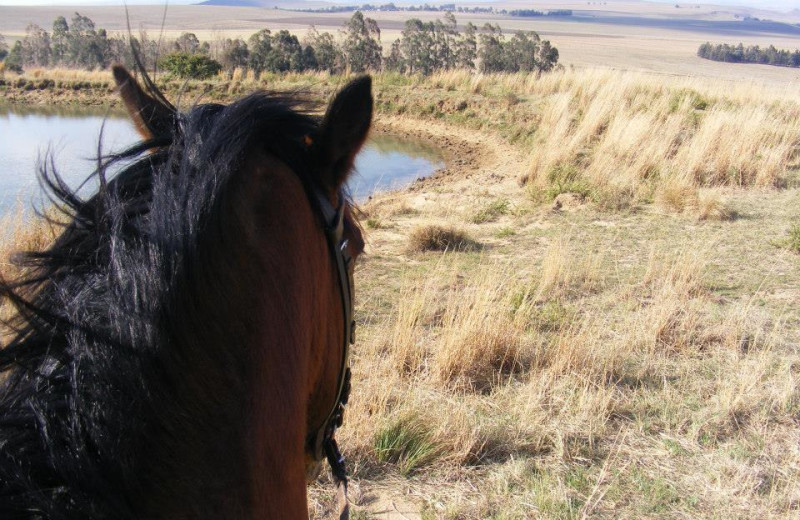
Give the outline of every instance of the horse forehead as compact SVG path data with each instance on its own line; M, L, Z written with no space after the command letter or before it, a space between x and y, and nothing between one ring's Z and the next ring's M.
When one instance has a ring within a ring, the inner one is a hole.
M244 183L246 191L254 195L264 191L261 195L273 196L280 201L295 204L301 199L305 206L308 206L308 201L303 184L298 174L287 164L279 158L261 150L251 153L245 164L243 173L248 180ZM290 201L286 201L286 197L291 197Z

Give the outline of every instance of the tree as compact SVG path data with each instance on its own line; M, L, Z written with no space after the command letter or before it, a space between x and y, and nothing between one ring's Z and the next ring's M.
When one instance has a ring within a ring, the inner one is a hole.
M185 52L174 52L162 57L159 63L162 68L171 73L183 78L200 79L205 79L214 76L220 71L222 67L219 63L205 55L201 54L192 54Z
M174 45L176 51L192 54L197 53L200 47L200 43L197 37L194 33L184 32L175 40Z
M269 58L269 65L267 69L273 72L302 71L306 69L302 46L301 46L297 37L293 35L287 30L281 30L272 36L272 52Z
M0 60L4 60L8 54L8 47L5 41L5 40L4 36L0 34Z
M455 67L456 63L456 37L458 36L456 19L451 11L445 13L443 22L438 19L433 24L435 46L433 50L435 66L436 69L449 69Z
M22 42L18 40L11 49L8 55L5 59L4 64L6 69L19 73L22 73L23 69L22 50Z
M61 64L65 59L68 52L68 41L69 27L66 20L63 16L59 16L53 21L51 41L52 60L54 64Z
M421 73L425 75L429 74L437 68L435 48L435 40L434 27L433 23L426 23L417 18L413 18L406 21L401 36L399 48L402 53L404 63L403 69L413 73Z
M406 64L405 59L401 50L400 41L399 39L393 42L391 46L389 55L383 58L383 64L384 70L393 72L406 73Z
M497 25L487 23L482 27L482 32L479 36L480 46L478 53L478 57L480 61L480 70L483 72L499 72L507 70L507 65L506 54L504 48L504 38L501 28Z
M251 69L258 73L266 69L268 59L272 49L271 31L268 29L262 29L251 36L248 42L249 50L249 58L248 62Z
M135 65L131 48L131 42L126 36L120 35L116 35L107 39L107 50L105 56L106 63L116 63L121 64L128 68L133 68Z
M285 29L273 34L267 28L251 36L249 43L250 52L249 57L250 67L257 72L265 71L274 72L301 71L316 66L316 60L313 55L313 49L307 50L303 49L297 38Z
M26 29L26 35L22 41L22 59L24 64L28 65L45 67L49 65L51 61L51 52L50 37L48 33L39 26L35 24L29 24Z
M108 50L108 44L107 35L105 29L96 30L94 22L90 18L83 16L76 12L70 22L67 37L67 65L80 66L88 68L103 68L107 65L106 60L106 54Z
M511 72L524 71L528 72L537 70L538 66L539 43L540 39L537 33L533 32L518 31L514 35L505 45L504 51L506 55L505 62L505 70Z
M327 32L319 33L314 26L311 26L306 39L307 45L313 49L316 60L316 68L333 74L342 73L345 68L345 58L343 53L335 41L333 35Z
M347 65L352 72L362 72L366 70L379 70L381 66L381 46L379 42L380 30L376 22L370 18L365 18L360 11L356 11L353 15L344 25L344 40L342 48Z
M549 41L550 40L543 40L539 48L538 65L539 71L546 72L552 70L556 65L559 58L559 54L557 48L553 47Z
M476 37L477 27L470 22L468 22L462 35L456 40L456 66L460 68L473 69L475 66L475 61L477 57L477 44Z
M246 43L240 39L228 39L223 42L219 60L224 70L230 72L237 68L243 68L247 67L249 56L249 50Z

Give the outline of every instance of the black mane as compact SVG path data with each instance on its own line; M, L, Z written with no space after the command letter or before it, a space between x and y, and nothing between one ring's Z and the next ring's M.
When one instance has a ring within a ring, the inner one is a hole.
M320 123L303 110L303 100L258 92L228 106L207 103L175 116L172 130L105 159L94 174L101 180L98 193L84 201L65 184L52 166L41 169L44 185L70 222L48 250L24 253L19 260L23 274L19 280L0 280L0 296L15 305L17 315L3 324L16 332L0 352L0 518L147 518L141 498L185 492L191 500L193 474L166 489L157 488L170 477L169 455L180 440L192 449L192 438L181 438L188 430L199 436L214 422L183 424L181 394L168 403L176 388L190 387L193 394L211 402L228 400L226 389L241 385L236 368L244 362L232 352L197 352L163 347L177 344L180 337L203 334L204 309L178 315L176 308L186 309L183 292L188 285L202 284L206 299L222 298L208 263L215 264L213 245L226 225L225 199L247 154L259 148L287 164L310 187L306 140L315 136ZM183 365L229 363L232 372L215 380L184 381ZM225 471L212 465L229 457L233 466L244 456L234 444L209 454L208 471ZM104 172L111 167L122 170L106 182Z

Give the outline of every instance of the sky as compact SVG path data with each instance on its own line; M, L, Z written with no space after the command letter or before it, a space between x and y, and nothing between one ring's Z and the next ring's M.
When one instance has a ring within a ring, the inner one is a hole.
M125 3L129 5L140 4L164 4L163 0L47 0L0 0L0 5L95 5L99 4L112 5L121 5ZM706 2L718 5L745 6L782 11L787 11L793 9L800 9L800 0L713 0ZM170 5L197 3L201 0L169 0ZM453 0L420 0L419 3L445 3ZM333 0L339 3L349 3L344 0ZM376 0L376 3L387 2L391 0ZM664 1L672 3L677 0L654 0L658 1ZM362 0L357 0L351 3L363 3ZM707 3L702 0L698 3Z

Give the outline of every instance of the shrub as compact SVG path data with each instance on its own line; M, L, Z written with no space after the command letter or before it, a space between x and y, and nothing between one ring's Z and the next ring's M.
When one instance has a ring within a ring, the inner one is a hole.
M411 234L409 238L409 249L412 251L443 251L448 250L461 251L465 251L478 249L479 244L470 238L463 232L451 227L444 227L436 225L426 225L415 229Z
M175 52L164 56L160 61L160 65L169 72L181 78L200 79L205 79L216 75L222 68L221 64L205 55L201 54L190 54L186 52Z

